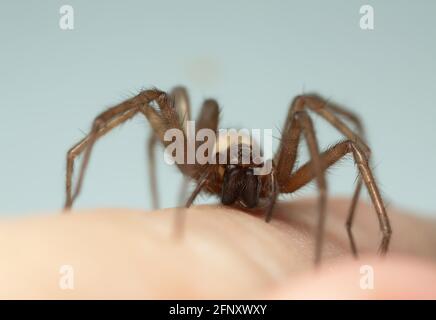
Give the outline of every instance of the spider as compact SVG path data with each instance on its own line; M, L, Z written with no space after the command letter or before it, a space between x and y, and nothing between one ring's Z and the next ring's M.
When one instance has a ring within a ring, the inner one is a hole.
M357 249L352 233L352 226L356 205L364 183L376 211L382 236L378 252L383 255L387 252L392 232L384 204L369 164L370 150L363 137L363 126L357 116L339 105L328 102L315 94L299 95L292 100L283 128L279 147L271 161L272 169L268 174L254 175L253 170L257 165L253 163L245 164L240 163L232 164L209 163L176 164L184 176L196 182L196 186L186 203L185 207L190 207L199 193L204 192L219 196L223 205L249 208L263 208L265 212L265 221L270 221L278 195L293 193L315 179L319 193L317 206L318 216L315 247L315 264L319 264L321 257L326 210L327 192L325 171L347 154L351 154L358 169L358 178L345 225L353 256L357 257ZM155 165L155 148L158 142L166 146L171 142L164 139L165 132L170 129L179 129L187 140L186 122L191 119L189 98L186 89L178 86L168 93L156 89L143 90L135 96L99 114L94 120L89 134L67 152L66 191L65 209L69 209L79 195L93 146L98 139L114 128L139 114L144 115L150 124L153 131L148 142L149 172L152 188L153 207L158 207ZM346 139L320 153L312 121L308 111L318 114L338 130ZM218 103L212 99L206 99L203 104L196 122L196 131L206 127L217 133L220 113ZM299 168L295 168L298 146L304 137L311 159ZM76 184L73 191L72 184L74 161L82 153L83 158ZM345 123L350 121L356 128L356 133Z

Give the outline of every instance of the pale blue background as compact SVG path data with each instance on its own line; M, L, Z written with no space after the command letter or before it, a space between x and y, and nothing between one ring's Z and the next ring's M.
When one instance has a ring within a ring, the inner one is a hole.
M59 209L64 201L65 154L68 148L82 137L97 113L137 92L140 88L154 86L167 90L178 84L185 84L190 90L195 112L205 97L217 97L223 108L222 120L225 127L270 128L282 127L290 99L303 91L316 91L348 106L360 114L368 127L378 179L388 203L433 214L436 207L435 167L436 163L435 127L436 111L436 37L435 1L115 1L1 1L0 8L0 210L3 214ZM77 207L112 206L150 208L146 173L145 142L149 130L144 119L136 118L108 136L96 146L82 195L77 202ZM350 159L330 173L329 184L333 194L350 194L354 183L354 168ZM165 190L164 206L175 205L181 177L174 168L162 165L160 169L161 191ZM59 7L68 3L75 8L75 31L63 31L58 27ZM364 4L373 4L375 11L375 31L362 31L359 27L359 7ZM317 120L318 130L323 147L336 142L341 136ZM313 185L300 193L306 196L315 193Z

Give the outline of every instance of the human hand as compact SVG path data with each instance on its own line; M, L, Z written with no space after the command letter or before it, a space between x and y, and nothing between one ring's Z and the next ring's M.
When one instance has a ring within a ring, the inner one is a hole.
M319 269L313 265L315 225L317 220L315 199L307 199L277 205L272 221L266 224L260 211L252 214L221 206L197 206L187 209L183 237L177 241L174 237L174 209L148 211L121 209L101 209L73 211L63 214L42 215L3 221L0 225L0 249L2 253L0 268L0 298L83 299L107 298L122 299L173 299L256 298L260 299L319 298L436 298L436 250L436 223L394 210L389 210L393 232L390 251L384 259L375 256L380 238L376 216L369 204L359 204L353 229L360 256L357 261L352 258L344 225L349 203L348 199L334 199L329 202L322 263ZM364 290L359 287L361 265L371 265L374 269L374 290ZM74 273L74 290L64 290L58 285L62 276L59 272L62 265L70 265Z

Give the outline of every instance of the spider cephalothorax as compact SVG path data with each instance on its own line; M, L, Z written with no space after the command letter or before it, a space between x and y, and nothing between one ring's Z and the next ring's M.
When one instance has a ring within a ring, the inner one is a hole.
M328 103L317 95L303 95L295 98L292 102L285 120L279 147L273 158L260 163L255 161L253 153L254 147L252 141L237 141L236 159L228 157L226 162L212 161L204 163L176 163L184 176L196 182L196 186L186 203L186 207L190 206L201 191L218 196L224 205L238 205L246 208L265 207L266 221L270 221L276 200L279 194L292 193L315 179L319 190L318 212L319 216L316 243L315 261L320 262L325 217L327 189L325 178L325 170L348 154L352 155L358 169L358 180L351 204L346 226L353 254L358 255L351 231L352 224L356 206L363 184L367 187L378 217L383 238L379 247L382 254L387 252L391 233L391 229L383 202L369 164L370 150L363 138L363 128L357 116L336 104ZM191 117L189 99L185 89L178 86L169 94L156 89L142 91L137 95L107 110L95 118L89 134L69 150L67 157L66 201L65 208L70 208L80 191L84 176L93 146L96 140L117 126L138 114L145 115L152 128L153 132L149 140L148 149L150 168L149 174L152 187L153 205L158 206L154 152L157 141L167 147L172 142L164 138L168 130L178 129L185 143L188 139L187 124ZM317 113L339 131L347 139L322 152L319 151L318 143L310 116L309 111ZM195 134L204 128L218 134L219 111L218 103L211 98L204 102L196 122ZM298 146L303 137L306 141L311 159L308 163L296 168ZM83 152L84 157L75 188L72 188L73 167L75 158ZM208 155L218 156L229 147L218 138L215 151ZM267 162L270 166L265 173L259 172L259 167L263 167ZM248 149L249 161L243 161L240 157ZM194 143L194 152L199 150L200 144ZM352 130L346 122L351 122L357 131Z

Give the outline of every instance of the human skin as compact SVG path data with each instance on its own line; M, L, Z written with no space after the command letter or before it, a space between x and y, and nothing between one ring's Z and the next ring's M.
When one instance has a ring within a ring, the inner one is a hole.
M333 199L329 201L322 263L319 268L313 265L315 227L317 222L316 199L306 199L278 204L271 222L265 223L261 212L249 213L222 206L196 206L184 211L186 217L181 238L174 237L176 209L149 211L126 209L99 209L71 211L67 213L37 214L17 219L4 219L0 223L0 298L49 299L189 299L239 298L250 299L333 298L337 299L384 298L405 299L423 298L436 299L436 223L389 207L393 232L390 250L387 256L381 258L376 255L380 237L376 215L372 207L364 202L359 204L353 229L360 256L357 260L352 258L344 225L350 199ZM363 276L361 269L366 264L374 269L374 289L363 289L358 285ZM74 289L62 289L59 283L65 281L64 265L72 266Z

